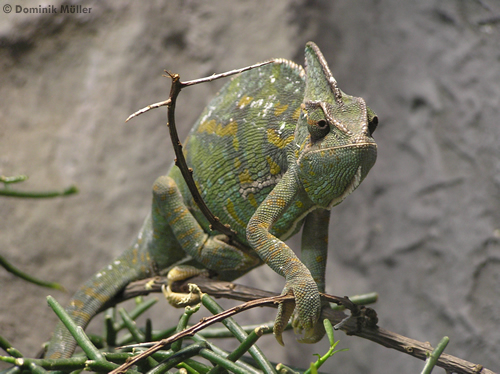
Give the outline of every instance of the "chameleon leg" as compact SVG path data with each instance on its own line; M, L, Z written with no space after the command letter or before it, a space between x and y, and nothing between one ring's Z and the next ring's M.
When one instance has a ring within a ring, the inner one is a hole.
M301 260L310 271L313 278L317 285L320 292L325 292L325 275L327 259L328 245L328 231L330 216L330 212L323 209L318 209L309 213L305 220L302 234L301 255ZM320 340L324 336L325 332L323 323L316 323L313 329L310 330L298 341L304 343L314 343ZM295 334L300 335L302 331L296 313L292 318L292 324ZM329 307L329 302L322 303L322 308Z
M283 290L283 295L292 293L295 297L295 305L291 303L279 304L278 313L274 327L274 333L278 342L283 346L282 333L294 309L297 314L297 326L306 330L306 335L317 324L321 310L321 301L317 285L308 269L285 243L270 233L271 227L288 208L298 193L294 171L289 169L280 181L256 210L249 222L247 228L247 239L263 260L276 272L286 278L285 286Z
M238 276L263 263L256 253L248 248L230 243L225 235L210 235L206 233L184 203L182 196L175 182L171 177L164 176L157 179L153 188L154 201L153 206L153 219L163 220L167 223L183 250L197 261L205 268L215 271L219 274L219 278L226 280L229 278L233 279Z

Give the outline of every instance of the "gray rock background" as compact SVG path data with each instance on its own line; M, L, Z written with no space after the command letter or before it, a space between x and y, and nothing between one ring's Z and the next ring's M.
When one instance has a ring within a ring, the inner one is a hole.
M500 371L500 105L500 4L495 0L357 1L141 1L74 2L92 8L90 14L0 14L0 173L4 175L29 174L30 180L17 188L33 190L61 189L75 182L81 191L77 196L48 200L21 200L0 197L0 253L32 275L61 282L71 291L128 246L149 209L151 186L156 177L166 172L173 158L165 126L165 111L156 110L125 124L124 119L138 108L167 98L170 81L160 77L164 68L181 74L182 79L193 79L279 56L303 63L303 46L309 39L318 43L343 91L364 98L381 119L375 136L380 149L377 163L363 185L332 213L328 292L339 295L378 291L380 298L376 307L382 327L435 345L446 334L451 340L446 352ZM65 304L71 295L32 286L0 269L0 333L27 355L34 355L57 321L44 299L49 292ZM358 338L337 334L341 348L351 348L330 360L322 371L340 373L417 373L423 366L423 362ZM222 81L184 90L178 104L178 121L182 138ZM315 346L298 345L289 334L285 350L268 337L260 344L276 361L305 366L327 347L325 341ZM246 283L279 291L284 283L268 269L260 269L245 278ZM162 303L155 307L156 327L168 326L168 317L180 314ZM262 309L249 314L254 323L273 319L275 311ZM10 5L59 7L60 3L29 1Z

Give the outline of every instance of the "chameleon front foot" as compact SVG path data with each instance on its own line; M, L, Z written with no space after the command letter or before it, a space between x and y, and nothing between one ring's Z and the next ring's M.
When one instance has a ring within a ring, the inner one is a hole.
M314 281L308 279L304 277L299 281L292 281L283 289L283 294L293 294L296 300L292 302L286 302L279 305L278 311L273 330L276 339L280 345L284 346L282 334L292 316L292 326L296 335L304 335L297 339L299 342L312 344L321 340L325 333L323 324L319 322L322 307L323 307Z
M177 281L183 281L190 278L201 275L205 275L208 276L208 271L203 269L199 269L192 266L183 265L181 266L176 266L169 271L167 275L167 287L163 286L162 290L165 297L169 304L177 308L193 305L200 302L202 292L196 285L192 284L189 285L189 293L183 293L173 292L171 288L172 284Z

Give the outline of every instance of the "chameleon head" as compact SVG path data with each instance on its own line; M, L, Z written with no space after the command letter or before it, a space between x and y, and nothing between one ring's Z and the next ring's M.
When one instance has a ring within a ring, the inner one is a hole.
M298 178L309 197L316 205L326 208L330 208L339 203L359 185L376 161L377 147L372 135L378 123L375 113L368 107L363 99L347 95L340 90L328 67L324 58L316 45L310 42L306 46L306 87L304 101L301 106L301 112L295 133L296 154Z

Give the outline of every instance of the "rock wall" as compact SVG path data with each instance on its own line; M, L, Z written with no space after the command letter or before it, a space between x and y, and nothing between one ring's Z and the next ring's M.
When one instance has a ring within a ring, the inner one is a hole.
M124 119L138 108L167 98L170 82L161 76L164 68L181 74L184 79L193 79L279 56L303 63L303 46L309 39L319 44L341 88L350 95L363 96L381 120L375 135L380 150L377 163L359 190L333 210L327 291L339 295L377 291L381 297L375 307L383 327L435 345L445 334L452 340L446 352L500 371L500 177L500 25L500 5L494 1L339 1L170 1L50 2L55 7L74 4L93 9L88 13L47 14L17 13L14 2L12 13L0 12L0 174L5 175L27 174L31 177L19 189L38 190L61 189L75 183L81 191L77 196L47 200L22 200L0 197L0 253L29 273L45 279L58 280L71 291L122 251L135 235L149 209L151 185L169 166L174 156L167 137L165 110L156 110L125 124ZM27 355L34 355L57 321L44 298L49 292L65 304L71 295L47 290L22 282L0 268L0 333ZM322 371L376 373L419 372L424 365L421 361L339 332L340 346L351 349L330 360ZM184 90L178 103L178 120L182 138L222 81ZM326 341L314 346L299 345L288 334L286 351L268 337L261 344L274 360L304 366L314 359L312 354L326 351ZM284 282L264 267L244 278L247 283L280 291ZM164 304L156 307L157 327L168 324L164 316L179 314ZM274 319L274 311L260 310L249 315L254 323ZM21 2L23 8L47 7L38 1Z

